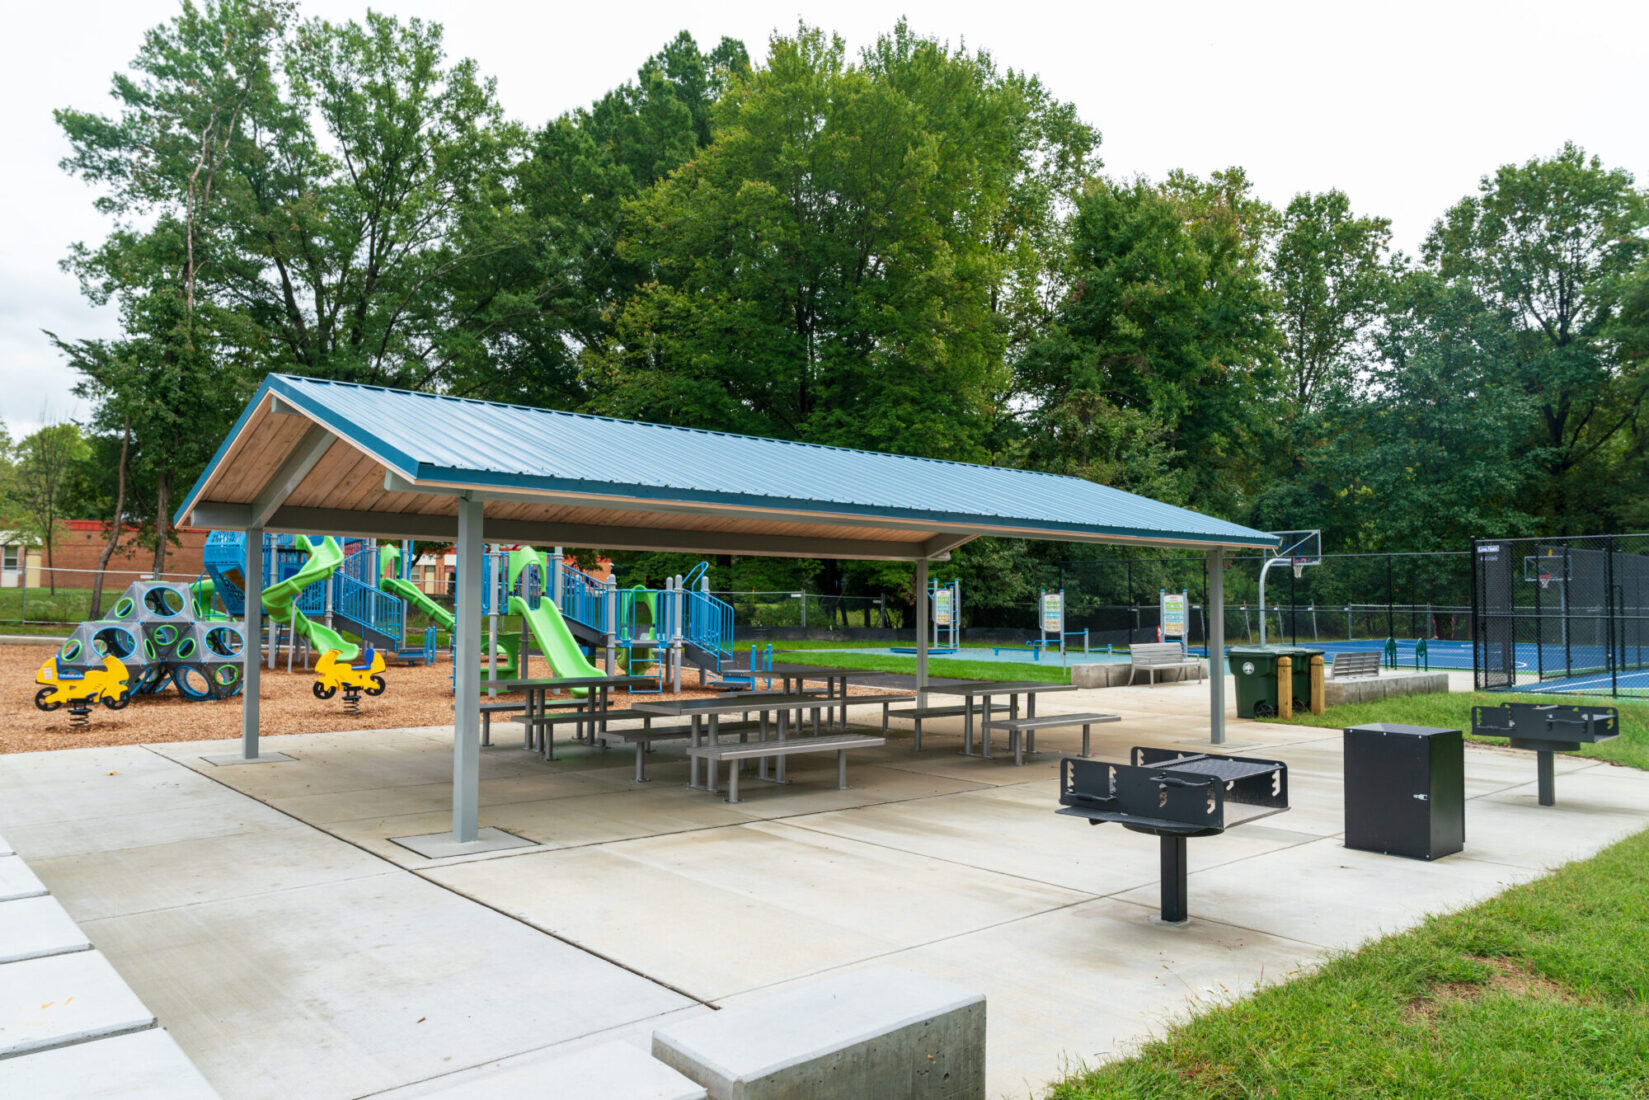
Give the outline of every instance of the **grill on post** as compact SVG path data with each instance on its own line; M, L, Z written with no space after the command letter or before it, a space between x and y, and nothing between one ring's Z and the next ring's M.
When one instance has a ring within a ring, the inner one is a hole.
M1066 757L1061 764L1060 814L1085 818L1093 825L1115 822L1132 831L1159 837L1161 852L1161 920L1172 924L1188 919L1187 838L1216 835L1228 828L1287 810L1287 766L1282 762L1213 754L1190 753L1135 746L1128 765Z

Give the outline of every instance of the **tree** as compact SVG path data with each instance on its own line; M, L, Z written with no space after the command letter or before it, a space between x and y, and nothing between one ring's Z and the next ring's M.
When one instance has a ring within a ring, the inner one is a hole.
M1008 268L997 232L1015 214L1008 203L1041 144L1035 112L1052 109L1034 81L998 72L988 57L951 50L900 25L853 64L841 42L805 25L792 37L773 38L768 66L734 82L715 110L712 143L630 205L620 256L645 267L650 280L622 307L613 350L591 359L592 405L612 414L835 444L977 460L986 458L1009 378L1004 364L1007 326L996 310Z
M1648 248L1649 205L1626 170L1610 169L1571 143L1552 157L1504 166L1482 180L1478 194L1459 201L1433 228L1422 253L1441 277L1479 299L1516 336L1498 369L1532 401L1537 417L1524 443L1543 476L1536 490L1542 509L1562 532L1577 531L1593 525L1580 500L1607 476L1595 462L1639 418L1649 377L1638 364L1623 362L1608 338L1633 274Z
M1282 365L1295 415L1319 410L1328 391L1350 389L1365 361L1370 328L1380 315L1387 283L1386 254L1390 239L1389 219L1354 216L1346 194L1332 189L1321 194L1298 194L1285 209L1268 267L1277 296L1278 324L1283 336Z
M239 203L225 167L249 154L251 120L277 98L273 58L291 17L291 6L278 0L223 0L198 7L186 2L175 19L148 32L129 74L116 74L112 91L121 111L115 118L65 108L54 113L73 149L62 168L102 189L96 205L116 226L97 248L76 245L63 266L79 277L83 293L96 304L118 301L125 336L120 342L53 340L87 379L92 394L119 394L129 406L133 431L144 442L145 472L154 486L154 570L164 570L172 494L179 480L190 479L231 422L244 396L244 358L225 353L225 344L244 329L244 314L220 301L214 291L233 259L227 242Z
M57 525L63 514L66 493L75 466L85 453L85 442L78 427L71 422L46 425L23 439L17 446L17 462L9 488L11 503L23 520L23 532L40 541L44 547L52 594L57 593L54 550Z
M1260 259L1270 211L1251 197L1245 174L1234 168L1205 180L1177 171L1166 182L1095 180L1077 201L1066 277L1069 287L1045 336L1030 346L1018 364L1018 384L1028 406L1024 417L1030 462L1040 468L1131 476L1129 487L1225 514L1235 511L1246 484L1260 479L1256 456L1268 430L1264 409L1279 345Z

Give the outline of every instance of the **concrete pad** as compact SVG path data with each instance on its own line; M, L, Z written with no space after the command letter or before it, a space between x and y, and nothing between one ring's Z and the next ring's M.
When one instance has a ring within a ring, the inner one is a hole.
M427 872L429 878L706 999L824 970L866 957L1080 901L1084 895L1022 879L945 864L872 845L770 822L446 867ZM680 937L658 935L660 918L667 914L670 927L713 930L717 943L739 945L736 951L684 950Z
M442 782L406 786L385 782L379 786L343 792L275 796L269 800L280 809L311 824L321 825L413 814L446 812L450 817L452 786L450 777ZM520 802L542 802L608 792L612 789L595 777L579 775L556 775L541 771L539 775L520 775L484 780L480 783L481 805L488 808Z
M91 946L90 941L56 899L49 896L39 896L0 903L0 965L33 958L83 951Z
M420 1093L425 1096L436 1096L451 1100L487 1100L501 1096L553 1095L558 1100L704 1100L707 1091L669 1066L630 1044L614 1041L457 1081Z
M156 1020L101 953L94 951L83 951L4 964L0 971L0 1059L69 1043L151 1027Z
M992 788L951 797L875 806L856 811L813 815L787 823L793 826L876 844L951 863L1022 877L1093 895L1116 893L1156 881L1160 870L1157 848L1116 842L1121 829L1095 829L1085 822L1057 814L1057 784L1047 781L1024 785ZM1260 834L1245 826L1187 847L1192 869L1250 857L1285 846L1319 839L1313 834L1279 832ZM1286 827L1287 814L1274 819Z
M38 861L35 866L51 885L56 897L80 921L255 895L393 873L393 866L319 831L300 826L173 841L169 843L80 854Z
M207 763L217 767L231 766L254 765L295 762L295 758L285 753L277 752L265 752L261 751L258 757L249 759L239 753L204 755L200 758Z
M23 859L14 855L0 856L0 902L43 895L48 891Z
M757 997L713 1015L673 1023L654 1031L653 1055L705 1085L715 1100L778 1100L799 1095L824 1100L857 1100L861 1097L970 1098L985 1096L986 1001L983 995L955 984L891 966L874 966L830 976L782 991Z
M0 856L10 855L14 854L13 849L3 836L0 836Z
M125 976L211 1081L228 1094L286 1098L359 1096L499 1059L676 1009L692 1003L674 992L411 875L396 873L86 922L86 931L121 964Z
M157 1027L142 1031L0 1060L0 1094L15 1097L75 1097L79 1100L211 1100L219 1096L167 1032Z
M1225 864L1191 874L1188 883L1191 920L1209 919L1324 947L1351 948L1375 937L1406 929L1427 914L1455 911L1539 875L1539 869L1473 860L1468 852L1429 862L1346 849L1340 839L1326 839L1272 853L1260 859ZM1160 901L1157 884L1118 895L1122 899L1156 910ZM1129 836L1132 841L1158 847L1154 837ZM1468 846L1471 842L1471 806L1468 802Z
M455 839L451 831L389 838L395 843L429 859L435 859L495 852L533 846L533 842L492 827L478 828L475 841L462 842Z

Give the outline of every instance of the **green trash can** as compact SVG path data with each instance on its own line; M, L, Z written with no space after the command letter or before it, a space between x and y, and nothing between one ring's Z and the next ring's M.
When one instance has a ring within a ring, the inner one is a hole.
M1233 646L1228 648L1229 665L1235 681L1238 716L1246 718L1268 718L1278 714L1279 693L1277 679L1277 660L1285 655L1292 661L1290 697L1296 710L1309 710L1311 657L1323 654L1322 650L1298 646L1274 644L1262 646Z

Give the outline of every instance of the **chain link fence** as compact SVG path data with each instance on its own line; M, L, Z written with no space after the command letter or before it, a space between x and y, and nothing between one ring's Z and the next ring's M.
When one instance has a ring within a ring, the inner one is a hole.
M1476 641L1473 648L1474 679L1479 690L1649 697L1649 535L1605 535L1584 537L1475 540L1473 546Z

